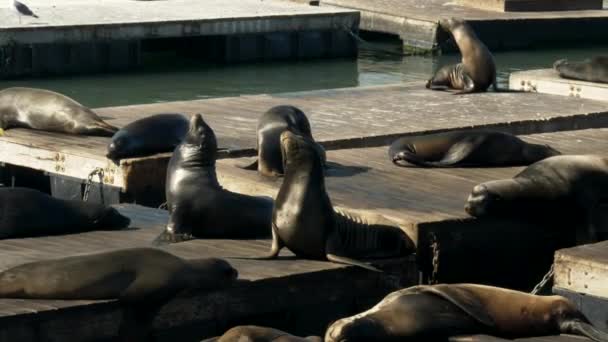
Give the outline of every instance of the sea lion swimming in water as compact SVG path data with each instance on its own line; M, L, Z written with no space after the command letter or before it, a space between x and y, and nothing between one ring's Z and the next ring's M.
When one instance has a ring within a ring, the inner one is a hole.
M285 166L285 176L275 201L272 217L272 245L270 253L261 259L269 259L276 258L283 247L287 247L295 254L301 257L353 265L377 271L376 268L353 258L370 259L395 258L412 253L413 243L399 227L387 225L371 225L334 210L325 188L324 173L321 156L311 140L285 130L281 135L281 149Z
M154 316L166 302L183 290L195 289L201 291L212 291L233 285L239 273L225 260L213 258L186 260L159 249L149 248L131 248L108 252L66 257L58 259L32 262L13 267L0 273L0 298L54 299L85 300L118 299L125 313L120 333L125 341L147 340Z
M257 326L238 326L229 330L221 336L201 341L204 342L322 342L322 338L315 336L311 336L303 338L291 335L290 334L277 329Z
M465 206L465 211L474 217L483 217L487 216L519 218L533 221L554 222L585 222L586 232L578 232L580 242L597 242L599 230L595 223L595 218L601 205L605 203L608 198L608 158L594 155L564 155L551 157L540 161L529 166L511 179L498 180L482 183L474 187Z
M389 157L394 164L400 166L414 165L426 167L492 166L510 166L529 165L538 161L561 153L547 145L534 144L528 143L511 134L495 131L452 131L450 132L400 138L393 142L389 149Z
M430 286L424 285L407 288L391 293L374 307L362 313L336 321L326 331L324 342L447 341L450 336L477 334L485 334L508 338L517 338L554 335L562 333L586 336L597 342L608 342L608 335L592 326L584 315L567 299L561 296L538 296L512 290L476 284L442 284Z
M31 88L13 87L0 91L0 128L5 129L15 127L22 127L47 131L82 135L111 136L119 129L106 123L93 111L70 98L61 94L47 90Z
M554 63L553 67L562 78L580 80L590 82L608 83L608 56L598 56L589 60L589 59L579 62L570 62L565 59L560 59Z
M131 219L120 214L116 209L104 205L76 200L66 200L55 198L44 193L33 189L17 187L13 188L0 188L0 238L4 239L9 238L40 236L77 233L101 229L105 230L126 228L129 224Z
M431 89L435 89L439 87L446 87L458 90L455 94L462 94L485 91L492 85L497 92L496 68L494 59L488 48L478 38L473 30L464 20L452 18L440 20L439 26L451 34L459 48L462 58L461 63L444 66L438 70L432 78L427 81L426 88Z
M107 148L107 152L106 156L117 163L120 159L137 157L166 152L171 152L180 144L188 130L189 124L188 118L182 114L157 114L137 120L123 127L114 134L110 143Z
M213 130L205 122L199 113L191 117L189 129L184 140L175 150L169 162L167 170L166 193L167 203L170 215L166 230L155 240L155 244L161 244L184 241L197 237L202 238L231 238L236 239L269 237L271 229L273 202L270 198L250 196L229 191L221 187L216 176L217 141Z
M259 119L257 129L257 147L258 157L252 164L240 167L245 169L252 170L257 169L259 173L265 176L282 176L284 172L280 143L280 136L283 131L287 130L307 138L314 141L309 121L304 113L299 109L293 106L285 105L282 105L273 107L264 113ZM325 151L321 145L315 143L315 147L319 150L324 166L326 161Z

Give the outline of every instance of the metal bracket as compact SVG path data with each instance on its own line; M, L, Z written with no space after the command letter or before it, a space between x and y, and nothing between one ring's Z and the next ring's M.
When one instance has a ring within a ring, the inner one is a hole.
M570 85L570 89L569 96L572 97L580 98L581 88L580 86Z
M521 80L520 85L521 85L520 90L530 92L537 92L537 85L528 80L529 81L523 80Z
M66 172L65 171L65 155L60 153L55 153L53 160L55 161L55 172L60 173Z

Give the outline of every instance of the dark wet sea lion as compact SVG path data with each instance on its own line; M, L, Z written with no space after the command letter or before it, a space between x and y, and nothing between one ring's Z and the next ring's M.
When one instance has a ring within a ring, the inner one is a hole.
M339 320L331 325L325 334L325 342L412 341L447 341L450 336L470 334L486 334L508 338L516 338L553 335L564 333L585 336L599 342L608 342L608 335L593 327L572 302L562 296L538 296L512 290L488 286L471 284L442 284L431 286L415 286L391 293L373 308L357 315Z
M281 135L281 148L285 166L285 177L275 201L272 219L272 248L267 258L276 258L283 247L287 247L296 255L302 257L355 265L370 269L377 270L367 264L353 259L374 259L398 257L408 254L412 249L412 243L400 228L386 225L370 225L335 211L325 189L324 172L321 157L312 140L285 130Z
M560 154L561 153L547 145L534 144L528 143L511 134L494 131L455 131L450 132L400 138L393 142L389 149L389 157L393 163L400 166L413 165L428 167L486 166L511 166L528 165L543 159Z
M608 83L608 56L599 56L589 59L579 62L569 62L568 60L564 59L559 60L554 63L553 67L562 78L572 79L593 82Z
M238 326L229 330L221 336L205 340L201 342L281 342L322 342L322 338L315 336L310 336L304 338L295 336L277 329L257 326Z
M111 136L119 129L106 123L93 111L70 98L61 94L46 90L31 88L13 87L0 91L0 127L4 129L15 127L22 127L46 131L83 135Z
M474 187L465 207L466 212L473 216L480 217L489 216L519 218L529 220L540 220L546 222L557 222L574 219L574 222L585 222L586 231L578 235L582 243L597 241L599 232L594 221L601 205L605 203L608 198L608 158L591 155L565 155L547 158L531 165L511 179L496 180L482 183Z
M159 249L147 248L133 248L108 252L27 263L17 266L0 273L0 298L57 299L80 300L119 299L126 313L120 332L125 341L144 340L149 334L150 324L160 307L174 296L183 290L196 289L200 291L209 291L221 289L234 283L238 273L229 263L221 259L212 258L192 260L185 260Z
M305 114L299 109L293 106L285 105L272 107L259 118L257 129L257 145L258 157L256 161L249 165L242 168L253 170L257 169L260 174L267 176L279 176L284 174L280 143L280 136L283 131L287 130L313 140L310 124ZM325 165L325 151L321 145L315 144L322 158Z
M222 188L217 179L215 167L217 152L217 142L214 132L204 121L199 113L191 118L189 131L184 140L175 150L169 162L167 171L166 192L167 203L170 214L169 221L165 231L156 239L156 243L161 243L185 241L194 237L207 238L258 238L270 236L273 203L272 199L245 195L232 192Z
M440 20L439 26L451 34L459 49L462 56L462 62L457 64L445 66L439 69L431 79L427 81L426 88L433 89L439 87L447 87L459 90L456 94L460 94L486 91L492 85L497 92L496 69L495 62L493 56L489 50L477 36L471 27L464 20L452 18Z
M35 189L18 188L0 188L0 238L12 238L76 233L100 229L119 229L127 227L130 223L130 219L122 215L114 208L99 204L74 200L65 200L54 198Z
M171 152L180 144L188 130L189 122L187 117L182 114L157 114L137 120L123 127L113 135L112 140L107 148L107 157L112 160L117 161L121 159L137 157L166 152Z

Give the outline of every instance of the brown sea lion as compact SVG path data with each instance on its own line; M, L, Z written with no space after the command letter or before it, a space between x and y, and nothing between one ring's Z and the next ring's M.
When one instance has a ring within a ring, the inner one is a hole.
M579 62L569 62L568 60L564 59L559 60L554 63L553 67L562 78L572 79L593 82L608 83L608 56L598 56L596 57Z
M470 334L485 334L508 338L516 338L553 335L564 333L585 336L599 342L608 342L608 334L594 328L572 302L562 296L538 296L512 290L488 286L471 284L444 284L431 286L416 286L397 291L390 294L374 307L362 313L336 321L326 331L324 342L447 341L450 336Z
M229 330L221 336L201 341L202 342L322 342L322 338L315 336L311 336L303 338L295 336L277 329L257 326L238 326Z
M561 153L547 145L534 144L528 143L513 135L506 133L494 131L453 131L449 132L401 138L392 143L389 149L389 157L393 163L400 166L413 165L428 167L490 166L510 166L529 165L538 161Z
M497 180L483 183L474 187L465 206L466 212L473 216L480 217L489 216L518 218L529 220L547 222L584 222L586 229L583 233L579 232L579 242L593 242L598 240L599 227L595 224L594 219L598 213L600 206L608 200L608 158L594 155L566 155L551 157L540 161L529 166L511 179Z
M376 271L376 268L355 259L376 259L400 257L412 253L413 243L399 227L387 225L371 225L343 213L335 212L325 188L324 171L321 157L312 140L285 130L281 135L281 149L285 166L285 176L275 201L272 217L272 245L270 253L266 258L276 258L283 247L287 247L296 255L301 257L354 265Z
M427 81L426 88L433 89L440 87L445 87L460 90L454 94L461 94L486 91L492 85L497 92L496 68L494 59L490 51L476 35L472 28L464 20L453 18L450 19L442 19L439 23L440 27L451 34L459 49L462 56L462 62L454 65L444 66L438 70L432 78Z
M24 127L39 130L82 135L112 136L119 129L106 123L93 111L70 98L61 94L47 90L31 88L13 87L0 91L0 128L5 129L13 127Z

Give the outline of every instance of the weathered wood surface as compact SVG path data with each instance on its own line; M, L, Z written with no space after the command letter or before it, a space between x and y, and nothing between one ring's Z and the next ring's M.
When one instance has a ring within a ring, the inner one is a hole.
M450 338L450 342L505 342L509 341L530 342L576 342L593 341L589 339L584 337L570 335L548 336L535 337L514 339L507 339L486 335L472 335L470 336L461 336Z
M459 0L459 3L465 6L487 10L507 12L516 11L549 11L572 10L601 10L603 6L603 0L519 0Z
M311 122L314 136L329 149L386 145L398 135L482 127L499 128L520 134L603 126L608 126L608 103L603 102L524 93L488 93L458 96L445 92L430 91L417 83L401 85L291 93L287 94L247 96L192 101L163 103L98 109L99 114L115 125L123 126L137 119L161 112L203 113L205 119L215 131L221 147L230 148L234 154L254 155L256 127L259 116L270 107L281 104L291 104L299 107L306 112ZM26 167L85 180L90 172L97 168L105 169L104 183L128 191L131 186L137 188L139 183L163 184L162 172L169 158L168 154L145 158L125 160L118 166L104 157L109 138L93 137L81 137L20 129L10 129L0 140L0 162Z
M567 79L560 77L556 70L550 69L541 69L537 70L531 70L511 73L509 80L509 89L540 93L604 101L608 101L608 84Z
M590 321L597 328L604 331L608 331L608 320L605 318L608 317L608 298L604 297L599 297L583 293L573 291L559 287L553 286L553 293L559 295L563 296L571 300L577 307Z
M606 298L608 301L608 242L601 242L595 244L579 246L572 248L557 251L555 255L555 286L561 288L571 291ZM608 315L608 307L606 311Z
M248 260L230 258L257 256L266 253L270 247L270 240L196 240L168 246L167 250L183 258L224 257L239 271L239 278L252 281L236 288L209 294L196 294L192 297L178 297L163 308L155 323L156 330L164 330L195 323L201 327L196 334L219 334L236 322L247 323L247 319L263 320L265 316L273 317L277 325L293 324L287 320L307 318L297 315L314 307L327 309L330 315L352 313L354 309L380 299L397 281L389 276L332 263L291 258L288 251L283 252L280 260ZM93 338L109 338L116 333L120 317L119 307L112 301L75 301L0 299L0 341L84 341ZM101 231L62 236L4 240L0 240L0 270L26 262L133 247L149 246L151 241L160 233L167 221L167 212L131 205L118 206L122 213L132 218L130 229L121 231ZM397 267L406 267L407 262L399 261ZM315 327L329 322L314 321ZM285 311L294 313L289 319L285 315ZM347 281L349 290L345 291L344 285ZM335 303L336 309L327 308ZM299 329L311 329L302 325ZM274 317L278 313L284 317ZM326 313L318 313L319 317Z

